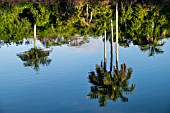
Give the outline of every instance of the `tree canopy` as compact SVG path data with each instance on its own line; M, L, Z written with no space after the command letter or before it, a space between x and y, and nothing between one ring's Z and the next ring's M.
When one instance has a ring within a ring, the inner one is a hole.
M110 20L113 19L113 27L115 32L115 9L116 1L108 1L107 3L103 3L103 1L98 2L98 3L90 1L81 2L77 1L79 4L75 4L72 0L72 2L63 1L61 2L57 1L53 3L37 2L19 2L15 4L6 2L0 3L0 33L0 40L5 43L19 42L25 38L32 38L33 32L33 25L36 24L37 26L37 33L38 37L46 37L51 40L55 38L60 39L60 41L64 38L64 40L70 40L77 36L84 37L98 37L103 35L105 29L107 30L108 38L110 37ZM135 2L126 0L127 1L119 1L119 41L121 46L128 47L130 41L140 43L155 42L152 40L158 40L163 38L168 32L168 21L170 17L168 11L167 5L148 2L143 3L139 1ZM60 43L66 43L67 41L57 42Z

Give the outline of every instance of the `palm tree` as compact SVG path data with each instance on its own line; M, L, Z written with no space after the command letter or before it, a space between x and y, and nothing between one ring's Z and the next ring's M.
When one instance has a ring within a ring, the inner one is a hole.
M130 87L128 83L132 75L132 68L127 68L125 63L120 65L122 66L121 67L119 71L118 61L116 58L116 68L115 66L113 73L112 70L112 48L111 51L110 71L107 71L105 65L104 66L102 61L101 64L102 65L96 65L96 72L93 71L89 72L89 82L94 85L92 86L91 87L91 91L87 96L92 99L94 98L98 98L99 100L99 104L100 106L104 106L107 104L107 100L111 100L116 101L120 98L122 101L123 102L127 102L128 100L128 98L123 95L124 93L124 92L129 94L133 92L135 88L135 86L133 83Z
M138 45L141 51L146 52L148 51L149 56L154 56L156 54L163 54L164 52L161 48L165 43L166 42L162 41L158 38L154 38L154 40L152 41L148 41L142 40L134 41L133 43L136 45Z
M41 49L42 48L32 48L28 51L23 52L25 53L20 53L16 55L24 62L24 66L26 67L29 66L33 67L36 71L39 71L39 66L40 64L44 66L48 66L51 62L52 60L48 58L50 51L46 51Z
M131 77L132 73L132 69L130 68L127 69L126 66L125 62L124 64L121 64L121 69L119 70L116 68L114 68L114 73L112 74L109 73L111 72L104 71L104 67L97 65L96 66L96 72L93 71L89 72L89 82L94 85L92 87L91 85L91 90L89 94L87 96L92 99L94 98L98 98L99 100L99 105L101 106L105 106L107 104L107 100L117 101L120 98L122 102L127 102L128 100L128 98L123 95L125 91L125 93L132 93L134 91L135 87L135 86L133 83L129 88L128 82Z
M48 58L49 54L51 51L46 50L46 51L40 48L37 48L36 43L37 38L36 37L36 24L34 24L34 39L33 37L34 43L34 48L32 48L28 51L23 52L25 53L20 53L16 55L24 62L24 66L30 66L35 67L33 68L37 71L39 71L39 65L42 64L44 66L48 66L52 60Z
M145 51L144 52L148 51L149 52L149 56L154 56L156 54L162 54L165 52L159 47L162 47L165 43L166 42L161 42L155 39L153 42L149 42L144 44L140 44L139 46L141 51Z
M104 106L107 104L107 100L111 100L116 101L120 98L122 101L123 102L127 102L128 100L128 98L123 96L124 91L126 93L131 93L134 91L135 87L135 86L133 83L129 88L128 82L132 75L132 68L127 68L125 63L123 64L121 64L121 68L119 71L118 60L118 54L117 54L116 63L116 68L115 66L113 73L112 70L112 62L113 58L112 54L112 40L111 43L111 56L110 67L110 71L108 71L107 72L106 67L105 61L104 60L104 66L102 61L101 64L102 65L96 65L96 71L90 71L89 74L89 82L94 85L92 87L91 85L91 90L87 97L92 99L94 98L98 98L99 100L99 104L100 106ZM118 49L116 49L116 54L117 52L118 53ZM106 51L105 49L104 53L105 55L105 51ZM116 46L118 46L117 44Z

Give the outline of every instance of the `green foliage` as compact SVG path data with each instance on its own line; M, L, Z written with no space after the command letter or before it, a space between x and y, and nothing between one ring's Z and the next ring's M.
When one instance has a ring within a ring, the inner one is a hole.
M21 18L23 19L19 18L20 7L19 9L17 6L12 6L10 5L7 7L8 6L0 8L0 33L1 31L0 38L1 40L5 40L3 41L8 43L13 42L17 42L23 39L23 36L29 36L31 24L28 22L26 18Z
M32 4L31 8L30 6L29 9L30 7L30 12L33 14L34 22L37 26L45 26L48 22L49 24L50 11L48 11L48 7L46 5L42 4L38 3L40 4Z
M28 51L23 52L25 53L20 53L16 55L19 57L23 62L24 60L24 66L27 66L25 67L29 66L33 67L36 71L39 71L39 68L40 64L44 66L48 66L52 60L48 58L50 51L45 51L39 48L32 48Z
M126 97L124 97L124 93L131 93L134 91L135 87L135 86L133 83L130 87L128 83L128 82L131 77L132 73L132 68L130 68L126 69L126 64L121 64L121 69L115 68L113 73L110 71L104 71L104 67L102 66L96 65L96 72L93 71L89 72L89 82L94 86L91 86L91 91L87 96L92 99L95 98L95 99L98 98L99 100L99 106L104 106L107 104L107 100L111 100L116 101L119 99L121 99L122 102L127 102L128 100L128 98Z
M18 4L2 3L0 5L0 33L1 31L0 38L2 40L5 42L17 42L21 40L26 37L32 37L33 33L33 24L37 24L37 35L50 38L53 37L59 37L57 36L63 37L68 40L77 35L85 37L90 36L97 37L102 36L105 30L107 31L108 37L110 37L110 20L113 19L113 29L115 32L115 2L113 1L108 4L104 4L101 2L96 3L86 2L82 2L77 5L74 5L70 3L64 2L57 2L52 4L40 3L16 3ZM130 42L126 40L130 40L134 42L139 42L139 44L141 40L146 40L146 36L148 35L152 38L160 39L162 33L166 34L166 28L168 25L167 18L169 18L165 11L163 6L151 5L144 6L141 4L134 4L131 2L124 1L119 4L119 37L120 45L125 46L123 47L128 47L129 43Z

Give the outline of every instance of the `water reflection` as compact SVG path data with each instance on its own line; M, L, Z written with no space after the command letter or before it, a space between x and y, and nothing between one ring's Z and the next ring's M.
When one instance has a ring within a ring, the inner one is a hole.
M24 62L24 66L30 66L34 68L34 70L39 71L40 67L39 69L40 65L47 66L51 63L52 60L49 58L48 57L51 51L52 50L43 50L42 48L38 48L36 45L36 36L34 36L34 48L32 48L29 50L22 53L17 54L18 57ZM25 41L28 42L30 41ZM34 31L35 33L35 30Z
M107 100L111 100L116 102L119 99L121 99L122 102L127 102L128 100L128 98L124 96L124 93L128 94L133 93L134 89L135 89L135 85L133 83L130 87L128 83L128 82L132 75L132 68L127 68L125 63L123 64L121 64L121 69L119 70L116 68L114 68L114 72L112 73L109 71L104 72L104 67L101 65L96 65L96 72L93 71L89 72L89 82L94 85L92 87L91 85L91 90L89 94L86 96L91 99L99 99L99 106L103 106L107 105Z
M50 51L44 50L40 48L32 48L28 51L23 52L25 53L20 53L16 55L24 62L24 66L30 66L34 68L34 70L39 71L39 66L40 64L44 66L48 66L51 62L52 60L48 58Z
M136 42L134 42L134 44L139 46L140 50L144 52L148 52L148 56L154 56L156 54L163 54L164 52L161 47L163 47L163 45L167 42L160 40L162 39L156 40L158 39L150 39L152 40L148 39L150 40L143 40Z
M48 48L52 46L60 46L66 44L69 46L80 46L86 43L89 43L89 38L87 37L82 37L78 35L76 36L72 36L69 38L60 37L56 37L46 38L41 36L38 38L43 45L47 48Z
M135 86L135 84L133 84L129 85L129 81L132 75L132 68L127 68L126 64L125 63L121 64L121 66L119 70L118 55L118 47L116 50L116 65L113 70L113 46L111 41L111 50L110 55L111 53L110 64L110 69L108 72L106 66L107 66L105 61L104 59L104 64L102 61L100 65L97 64L95 70L96 71L90 71L88 76L89 80L89 81L92 85L90 89L90 93L87 96L88 98L93 99L98 99L99 101L99 106L106 106L107 104L107 100L111 100L115 102L119 99L121 99L122 102L128 102L128 98L126 97L125 97L124 93L126 94L130 94L134 92ZM116 46L118 46L117 43Z

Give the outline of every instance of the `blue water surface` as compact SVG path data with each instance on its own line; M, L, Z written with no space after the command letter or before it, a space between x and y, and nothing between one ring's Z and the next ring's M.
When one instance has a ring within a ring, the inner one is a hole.
M170 51L169 47L170 43L170 40L166 39L163 41L166 41L165 45L161 47L164 52L163 54L155 54L154 57L148 57L148 52L141 52L138 46L132 44L127 48L119 47L119 64L126 63L127 66L133 68L133 74L128 84L134 83L136 87L133 93L128 95L124 94L128 99L128 102L123 103L120 99L116 102L109 100L106 107L100 107L99 104L98 99L91 99L87 98L87 95L90 91L90 87L93 85L89 83L88 76L88 72L95 69L95 65L100 63L103 58L103 47L102 36L97 39L91 38L89 43L87 43L79 47L70 47L66 45L51 47L47 49L53 50L48 57L52 60L49 66L40 66L40 70L36 71L31 67L24 67L22 62L20 58L18 58L17 54L28 50L33 47L33 44L16 46L15 44L7 47L6 44L0 48L0 113L170 113L170 66ZM111 44L107 43L107 63L109 69L110 55L110 45ZM37 41L39 47L43 47L39 41ZM115 51L114 53L114 66L115 64Z

